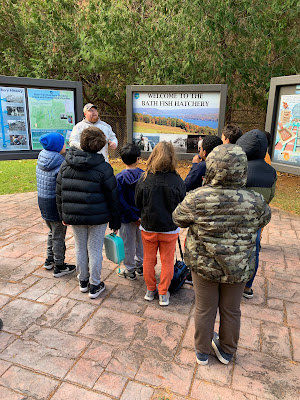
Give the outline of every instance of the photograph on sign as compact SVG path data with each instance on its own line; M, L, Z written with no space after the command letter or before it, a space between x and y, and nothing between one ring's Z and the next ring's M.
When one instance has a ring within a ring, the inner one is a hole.
M75 122L74 92L67 90L35 89L30 88L28 91L28 95L29 113L31 133L32 147L33 150L37 150L42 149L42 145L39 142L39 138L44 134L54 132L60 133L64 136L66 144L68 148L68 141Z
M25 89L16 87L0 87L0 151L29 150L28 131L26 112Z
M197 153L199 147L199 143L205 135L217 135L220 109L220 93L212 92L132 92L133 116L133 142L139 146L142 151L152 151L156 144L161 141L166 141L171 142L174 146L176 151L182 153Z
M277 120L275 144L274 149L274 155L273 157L274 161L291 165L300 166L300 97L299 93L294 95L281 95L280 100L279 111Z

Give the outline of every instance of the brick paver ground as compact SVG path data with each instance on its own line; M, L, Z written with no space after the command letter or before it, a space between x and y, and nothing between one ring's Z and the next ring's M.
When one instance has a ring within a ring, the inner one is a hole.
M107 289L96 300L90 300L87 294L80 292L75 274L56 279L50 271L44 269L47 229L39 214L36 193L0 196L0 316L5 324L0 334L0 399L11 400L32 399L73 400L194 400L227 399L244 400L299 399L300 393L300 218L273 208L272 222L264 229L259 273L254 284L255 298L242 301L241 337L237 354L233 362L226 367L210 354L208 366L197 366L193 349L193 319L194 291L187 285L172 297L168 308L159 307L157 300L151 303L144 301L145 285L141 276L134 282L118 277L115 272L116 266L104 258L102 275ZM74 240L68 228L66 258L68 262L74 261Z

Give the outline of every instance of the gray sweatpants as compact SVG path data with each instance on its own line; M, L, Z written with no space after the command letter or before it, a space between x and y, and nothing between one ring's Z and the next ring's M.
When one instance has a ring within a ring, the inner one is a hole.
M103 259L102 254L104 238L107 224L103 224L101 225L74 225L72 226L75 242L76 262L79 275L78 277L80 281L87 280L93 285L99 285Z
M49 229L48 235L47 246L47 258L54 261L56 265L63 265L65 258L65 252L66 248L65 243L65 239L66 231L67 227L63 225L61 221L49 221L45 220L46 223Z
M245 283L236 283L232 284L206 280L199 276L194 272L192 272L193 283L195 292L195 311L194 315L195 321L195 350L201 353L210 354L211 348L211 343L213 336L215 319L218 307L220 316L219 337L220 345L223 351L230 354L234 354L237 348L240 330L240 318L241 316L240 305L245 285Z
M139 228L136 224L132 222L133 223L122 223L119 233L121 238L123 239L125 251L125 255L124 264L126 268L130 271L134 270L137 267L143 267L143 246L141 236L141 232Z

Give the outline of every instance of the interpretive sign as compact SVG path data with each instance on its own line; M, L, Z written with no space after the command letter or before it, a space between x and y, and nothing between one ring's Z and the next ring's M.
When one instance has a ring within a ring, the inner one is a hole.
M227 86L225 85L184 85L180 86L127 86L127 115L128 141L132 141L140 147L142 151L151 152L156 144L161 141L167 141L173 144L177 152L183 155L189 153L196 153L200 143L204 135L220 135L224 124Z
M28 150L29 148L28 129L25 96L25 89L16 87L12 88L4 87L0 87L0 151L8 151L17 149L20 150Z
M67 146L69 137L73 127L82 117L82 82L63 81L23 78L0 76L0 159L37 158L38 152L42 147L39 142L40 135L50 132L57 132L63 135Z
M273 138L272 149L272 165L279 171L300 174L300 91L300 75L272 78L271 83L266 124L266 130L270 132Z
M28 89L28 94L29 114L31 131L32 149L41 149L42 147L39 142L39 137L44 134L50 132L56 132L62 134L65 138L66 144L68 144L68 140L70 136L72 129L75 124L74 97L73 91L46 90L44 89Z

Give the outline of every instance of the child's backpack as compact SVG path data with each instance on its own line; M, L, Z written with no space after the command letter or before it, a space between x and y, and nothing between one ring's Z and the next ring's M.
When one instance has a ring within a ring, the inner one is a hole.
M120 264L124 260L125 256L124 244L122 238L113 233L106 235L104 239L104 243L106 256L109 260L116 264Z
M177 254L176 257L176 261L174 265L174 275L169 287L169 292L173 293L177 291L182 287L185 282L187 277L190 273L190 269L188 268L184 262L183 258L183 254L179 237L178 238L178 244L180 252L181 257L181 261L177 261Z

